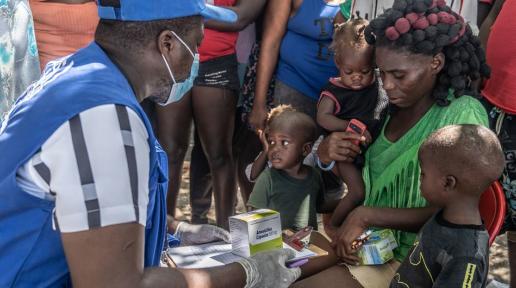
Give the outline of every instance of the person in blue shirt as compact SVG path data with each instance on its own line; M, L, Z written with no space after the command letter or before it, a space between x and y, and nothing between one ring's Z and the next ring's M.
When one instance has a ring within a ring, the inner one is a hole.
M296 110L307 114L315 119L317 102L321 90L329 78L338 73L332 53L329 48L332 40L334 18L340 10L339 6L344 0L271 0L268 4L265 18L263 36L257 70L256 88L252 111L249 116L249 124L257 131L264 130L267 116L266 98L267 92L272 75L276 72L276 78L274 94L274 105L290 105Z
M166 240L166 213L167 159L153 133L151 125L139 103L147 98L163 105L179 101L192 86L198 67L197 47L203 38L203 18L233 21L237 19L233 12L205 4L203 0L156 0L150 1L128 0L99 0L99 22L94 42L72 55L50 62L39 80L31 85L18 99L0 128L0 253L0 287L145 287L286 287L300 276L300 268L285 268L285 261L293 256L285 250L270 251L223 267L201 270L186 270L158 268ZM183 223L174 228L181 244L195 244L228 239L226 231L213 226L194 226Z

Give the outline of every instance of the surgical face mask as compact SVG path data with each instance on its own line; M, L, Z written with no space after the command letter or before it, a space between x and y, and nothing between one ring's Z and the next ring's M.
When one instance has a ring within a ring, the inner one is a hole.
M185 42L173 31L171 31L176 38L183 44L190 53L194 60L191 66L190 76L185 80L181 82L177 82L169 65L164 55L162 53L161 55L164 61L173 83L169 96L165 102L158 103L159 105L164 106L177 101L181 100L184 96L193 86L194 81L197 76L199 67L199 54L197 53L194 54Z

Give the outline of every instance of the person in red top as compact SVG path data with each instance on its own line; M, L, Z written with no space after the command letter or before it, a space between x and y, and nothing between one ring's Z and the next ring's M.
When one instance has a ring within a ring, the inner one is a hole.
M511 276L511 284L516 285L516 17L516 1L494 0L493 7L481 28L480 36L486 50L487 63L491 68L491 76L485 83L482 93L486 107L490 117L490 126L497 134L502 145L506 160L506 165L502 181L507 198L508 209L505 228L507 235Z
M238 75L238 66L235 49L238 33L256 18L257 11L262 9L256 5L263 5L262 1L246 0L210 0L206 2L220 6L228 6L239 15L237 23L227 24L211 21L205 23L205 36L198 50L201 62L198 75L190 93L179 102L163 107L156 107L157 134L169 158L169 186L167 203L169 216L174 215L181 179L183 161L188 148L190 132L190 124L192 120L195 124L195 136L190 175L191 185L192 223L202 223L207 221L206 215L211 204L211 196L208 192L214 191L217 225L227 228L228 217L234 215L234 205L236 198L236 186L235 167L232 154L232 142L236 104L240 85Z
M73 53L79 49L86 46L93 41L95 30L99 21L97 4L95 0L30 0L30 4L33 14L36 37L39 53L41 70L43 70L48 62Z

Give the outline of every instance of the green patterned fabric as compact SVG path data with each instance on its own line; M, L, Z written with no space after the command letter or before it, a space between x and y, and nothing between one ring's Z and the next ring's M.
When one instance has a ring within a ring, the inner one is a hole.
M450 96L451 104L446 107L441 107L434 104L426 114L420 119L418 123L396 142L389 141L384 134L385 124L379 137L370 147L365 155L365 166L363 170L363 176L365 184L365 206L374 207L397 208L410 208L425 207L427 203L420 193L420 185L419 178L420 170L418 162L418 150L423 141L434 131L445 126L453 124L473 124L488 125L487 113L479 101L469 96L463 96L457 99ZM416 233L393 231L399 246L394 252L397 260L402 261L414 243Z

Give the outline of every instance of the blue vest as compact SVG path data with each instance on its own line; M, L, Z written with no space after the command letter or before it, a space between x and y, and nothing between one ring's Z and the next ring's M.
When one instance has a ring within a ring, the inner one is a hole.
M127 106L138 114L145 125L149 136L150 156L149 199L145 235L145 267L158 265L166 236L166 195L168 178L166 154L162 151L153 133L151 125L139 104L130 85L122 74L97 44L93 42L87 47L68 57L49 64L40 80L32 85L18 100L0 131L0 287L71 287L71 280L60 237L60 232L53 229L52 219L55 202L34 197L20 189L16 182L16 171L36 153L47 139L64 123L81 112L99 105L116 104Z
M333 54L329 49L333 35L333 19L340 9L338 5L332 5L328 4L323 0L303 0L302 4L296 14L289 20L286 32L282 40L280 50L280 54L277 71L277 78L284 83L310 98L316 101L319 97L321 90L331 77L337 76L339 73L334 62Z

